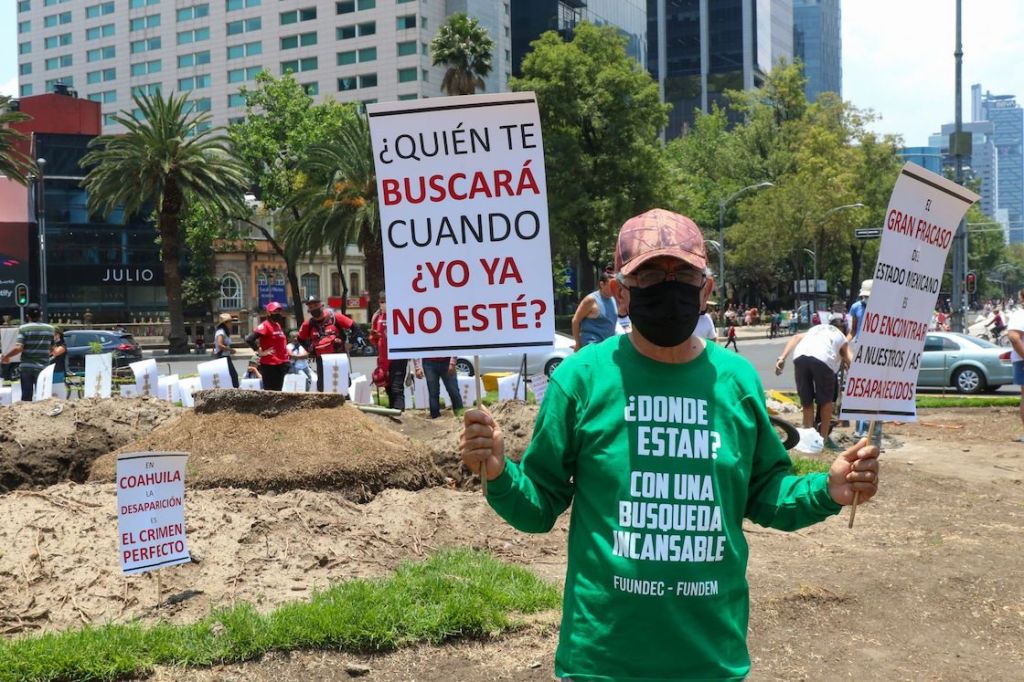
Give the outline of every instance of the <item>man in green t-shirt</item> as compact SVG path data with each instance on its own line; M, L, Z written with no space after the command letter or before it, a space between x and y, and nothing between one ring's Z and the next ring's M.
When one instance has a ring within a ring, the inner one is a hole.
M0 364L7 364L10 358L21 353L20 372L21 400L32 401L38 375L50 361L50 350L54 341L54 326L41 322L41 310L39 305L34 303L26 306L25 311L29 321L19 327L15 345L7 353L0 357Z
M877 492L878 450L864 440L838 457L828 473L793 476L789 458L769 421L759 378L749 362L692 333L715 283L707 275L703 236L692 220L657 208L627 221L619 234L615 258L615 296L632 320L632 332L588 346L566 359L552 376L535 425L533 439L520 464L505 460L501 428L485 410L467 411L462 443L462 460L476 473L487 462L490 506L507 522L525 532L546 532L572 502L562 620L555 673L571 680L742 680L751 668L746 641L749 601L745 574L748 549L742 529L743 518L778 529L793 530L821 521L853 502L855 492L864 502Z

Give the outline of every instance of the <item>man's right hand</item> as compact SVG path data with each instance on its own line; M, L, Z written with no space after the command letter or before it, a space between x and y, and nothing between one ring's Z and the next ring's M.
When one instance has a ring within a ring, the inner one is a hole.
M464 420L464 429L460 439L460 451L463 462L473 473L479 474L482 462L486 462L488 480L494 480L504 471L505 463L503 437L502 431L489 412L484 409L473 409L465 411Z

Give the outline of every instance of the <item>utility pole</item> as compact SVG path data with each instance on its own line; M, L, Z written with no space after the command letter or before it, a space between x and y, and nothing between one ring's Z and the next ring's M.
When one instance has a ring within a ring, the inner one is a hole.
M966 293L964 289L967 270L968 238L965 214L959 225L952 244L951 311L951 329L955 332L963 332L966 326ZM956 0L955 56L955 131L951 137L950 146L955 159L955 183L963 185L963 156L971 153L969 135L964 135L962 128L962 59L963 53L961 39L961 0Z

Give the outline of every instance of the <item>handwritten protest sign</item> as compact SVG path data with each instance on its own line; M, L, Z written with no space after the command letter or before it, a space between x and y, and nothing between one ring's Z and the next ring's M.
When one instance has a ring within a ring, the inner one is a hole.
M159 384L159 376L156 361L151 359L131 363L129 365L134 375L136 382L136 395L144 397L148 397L157 395Z
M530 377L530 385L535 397L536 403L540 405L546 392L549 381L547 376L543 374L537 374Z
M916 386L925 338L941 284L946 258L959 222L979 196L915 164L907 163L902 169L892 194L883 226L879 256L874 270L872 294L868 302L842 399L841 418L889 421L916 421Z
M233 386L228 366L229 358L218 358L218 359L197 364L197 368L201 385L203 390L207 390L223 388L232 388Z
M457 354L488 355L553 345L553 298L544 160L539 115L534 93L511 93L373 104L367 107L376 168L388 297L389 356L395 359Z
M323 371L323 385L325 393L333 393L347 396L349 391L349 359L347 354L341 353L339 354L325 354L321 356Z
M124 453L118 457L116 468L119 549L122 571L125 575L138 573L191 561L185 531L184 505L186 453L150 453Z
M179 375L175 374L168 376L158 377L158 397L169 402L176 402L180 401L180 391L178 386L179 380Z
M112 353L86 355L85 362L84 398L110 398L112 388Z

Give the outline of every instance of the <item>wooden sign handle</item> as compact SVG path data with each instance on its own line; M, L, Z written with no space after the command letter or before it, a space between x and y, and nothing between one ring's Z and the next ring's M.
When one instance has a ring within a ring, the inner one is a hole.
M869 423L868 431L869 441L881 448L881 424L874 420ZM859 501L859 492L855 491L848 524L848 528L852 529L854 525L857 508ZM876 435L876 424L878 430Z
M474 356L474 372L476 391L476 406L479 410L483 407L482 398L482 379L480 371L480 367L479 356ZM486 497L488 492L487 465L485 459L481 464L480 474L482 494Z

